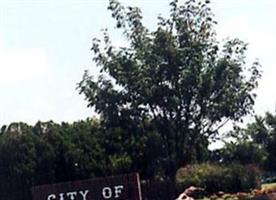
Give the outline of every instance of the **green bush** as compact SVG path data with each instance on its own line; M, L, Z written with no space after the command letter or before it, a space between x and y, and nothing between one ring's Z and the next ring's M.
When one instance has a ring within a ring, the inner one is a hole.
M183 168L179 169L176 175L176 181L178 190L182 191L190 186L195 186L205 188L206 192L212 193L220 191L229 192L246 192L252 189L256 188L260 188L260 172L258 168L252 165L238 165L240 164L222 165L205 163L203 164L199 164L189 165Z

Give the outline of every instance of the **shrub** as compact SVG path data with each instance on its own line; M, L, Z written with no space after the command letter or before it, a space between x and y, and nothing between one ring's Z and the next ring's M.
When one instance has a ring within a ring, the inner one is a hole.
M203 164L199 164L189 165L185 167L178 170L176 176L177 190L182 191L189 186L204 187L207 193L212 193L220 191L229 192L244 192L249 191L254 188L260 188L260 172L258 168L252 165L247 165L245 166L236 164L226 165L222 165L205 163Z

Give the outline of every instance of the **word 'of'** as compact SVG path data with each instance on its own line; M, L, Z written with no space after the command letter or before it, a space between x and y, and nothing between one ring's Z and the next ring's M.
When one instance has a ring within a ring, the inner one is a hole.
M86 190L82 191L75 191L64 193L59 193L58 195L54 194L52 194L48 195L47 200L76 200L74 199L78 196L81 196L82 200L87 200L87 196L89 192L89 190ZM105 199L110 199L114 197L115 198L119 198L121 193L124 188L124 186L122 185L117 185L119 186L114 186L113 190L109 187L104 187L102 190L102 197Z

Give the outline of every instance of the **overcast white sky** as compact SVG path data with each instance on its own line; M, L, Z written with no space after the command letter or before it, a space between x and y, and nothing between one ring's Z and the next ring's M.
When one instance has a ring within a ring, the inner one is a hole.
M93 112L90 108L86 108L86 103L75 89L77 84L81 79L84 70L89 69L92 74L96 74L97 70L91 59L90 47L92 38L101 35L100 29L108 27L114 42L120 43L120 36L113 31L114 24L106 8L109 0L0 0L0 126L17 121L21 121L33 124L39 120L53 120L57 122L66 121L70 122L92 116ZM262 114L266 111L274 112L276 101L276 73L276 0L213 0L211 5L218 21L217 31L219 38L232 37L238 37L249 43L248 59L251 63L255 58L259 58L264 73L258 91L258 98L255 106L257 114ZM145 16L144 21L150 27L154 27L156 23L156 16L160 13L167 13L169 0L122 0L123 3L140 6Z

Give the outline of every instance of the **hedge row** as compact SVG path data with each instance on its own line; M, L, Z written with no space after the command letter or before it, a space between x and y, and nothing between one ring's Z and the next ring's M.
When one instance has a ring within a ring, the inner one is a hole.
M183 168L179 169L176 175L176 181L178 190L182 191L190 186L195 186L205 188L206 192L211 193L220 191L229 192L246 192L256 188L260 188L260 178L261 174L260 170L256 167L252 165L240 165L236 164L228 165L222 165L205 163L201 164L189 165Z

